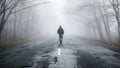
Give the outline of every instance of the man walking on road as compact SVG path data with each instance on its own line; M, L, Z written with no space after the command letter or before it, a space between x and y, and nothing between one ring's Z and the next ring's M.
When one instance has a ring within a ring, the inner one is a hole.
M63 28L62 28L60 25L57 31L57 32L59 36L60 46L62 44L64 32Z

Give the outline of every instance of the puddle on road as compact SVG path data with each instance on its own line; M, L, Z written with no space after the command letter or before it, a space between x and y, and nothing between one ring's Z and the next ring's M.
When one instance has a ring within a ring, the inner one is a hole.
M58 48L58 55L61 55L61 48Z
M76 56L72 53L75 52L69 49L62 48L58 48L58 49L50 53L50 56L53 57L57 57L58 62L54 64L54 62L51 62L53 63L49 65L49 68L75 68L76 64L76 58L75 60Z
M55 58L51 57L49 53L53 51L54 50L51 46L51 48L45 48L36 52L36 56L35 54L31 62L28 63L28 65L20 66L23 68L48 68L49 64L50 66L50 61Z

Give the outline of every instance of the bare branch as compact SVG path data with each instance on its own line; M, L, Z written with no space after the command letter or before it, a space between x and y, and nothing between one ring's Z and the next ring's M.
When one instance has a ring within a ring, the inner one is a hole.
M45 3L40 3L36 4L26 7L23 8L15 11L16 12L12 12L12 14L15 13L19 12L28 8L30 8L36 6L43 4L49 3L51 2L43 2Z

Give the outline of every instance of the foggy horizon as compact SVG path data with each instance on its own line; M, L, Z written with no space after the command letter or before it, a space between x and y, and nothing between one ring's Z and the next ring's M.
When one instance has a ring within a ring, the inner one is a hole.
M0 0L0 68L120 68L120 0Z

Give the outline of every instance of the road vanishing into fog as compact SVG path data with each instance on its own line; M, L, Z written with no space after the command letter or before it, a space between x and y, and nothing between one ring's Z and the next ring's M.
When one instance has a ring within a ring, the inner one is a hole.
M107 46L107 45L100 43L83 39L81 38L77 38L73 37L75 38L66 38L65 37L64 42L61 48L58 48L58 40L54 38L49 39L45 40L37 40L25 43L21 45L16 46L8 48L0 53L0 68L120 68L120 54L117 52L111 50L102 46Z

